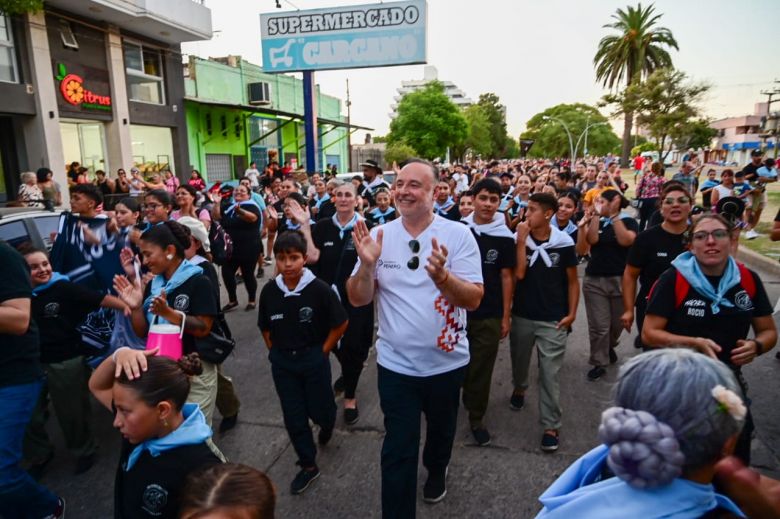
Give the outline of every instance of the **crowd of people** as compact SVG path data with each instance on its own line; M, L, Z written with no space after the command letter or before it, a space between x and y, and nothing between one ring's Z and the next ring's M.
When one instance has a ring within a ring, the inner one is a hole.
M772 307L759 276L733 258L741 231L750 239L766 202L765 184L778 180L773 160L758 155L739 173L724 169L719 183L711 170L699 185L701 169L692 157L669 179L661 163L638 163L633 199L616 160L527 160L482 162L441 167L417 158L395 167L391 183L375 161L362 162L363 173L343 182L332 171L310 175L274 163L260 171L253 162L238 183L207 184L196 170L185 184L168 172L145 180L135 168L112 179L99 170L91 183L85 169L74 163L68 171L70 206L51 251L0 244L0 263L10 277L0 292L0 337L9 347L0 352L3 452L0 480L0 515L7 517L63 517L66 503L36 481L55 453L45 429L50 403L80 475L97 461L89 393L112 413L123 442L114 488L116 517L204 517L220 507L250 510L248 517L273 517L276 490L265 474L227 461L211 438L214 430L226 432L236 426L241 403L223 364L235 345L225 314L241 307L256 316L286 428L300 467L288 490L301 495L320 475L316 448L328 445L337 422L339 395L346 426L358 424L360 378L371 348L376 349L379 396L385 431L380 460L383 517L415 517L421 421L425 415L423 500L431 504L443 500L461 401L476 445L490 445L490 389L500 341L509 338L512 384L507 403L514 411L525 406L532 356L537 353L541 451L556 452L562 440L561 369L581 298L585 309L590 353L586 379L596 382L617 362L620 335L637 327L635 346L645 351L621 367L614 406L603 413L598 447L571 466L541 497L542 516L600 517L621 497L611 516L667 517L686 509L692 518L716 511L742 516L774 506L764 487L748 484L753 422L742 367L773 348L777 340ZM23 175L19 198L32 206L44 199L59 204L49 169ZM83 323L100 315L110 320L108 339L87 341ZM335 356L341 373L333 380L329 353ZM247 302L239 303L239 284L243 285ZM114 255L90 252L103 246ZM228 297L221 303L220 278Z

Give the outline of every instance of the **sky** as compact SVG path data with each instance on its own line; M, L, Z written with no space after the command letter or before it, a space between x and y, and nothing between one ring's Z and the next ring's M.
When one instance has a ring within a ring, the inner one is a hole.
M506 107L508 132L517 139L531 116L559 103L596 103L606 91L596 80L592 61L600 38L612 32L602 25L609 23L615 10L630 5L624 0L428 0L428 43L427 62L438 69L439 79L451 81L476 102L481 93L494 92ZM767 100L760 91L780 87L780 53L776 50L780 39L780 1L776 0L655 0L656 11L663 14L659 24L672 30L681 50L671 52L675 67L687 73L695 81L713 86L702 104L705 114L713 119L752 114L755 103ZM259 13L372 3L358 0L281 0L282 10L275 9L275 0L213 0L205 3L212 10L213 40L182 44L182 52L205 58L234 54L262 66ZM390 106L402 80L422 79L424 65L315 72L315 79L323 93L346 99L346 82L349 78L352 123L374 128L373 135L386 135L390 122ZM352 142L362 142L364 132L358 132ZM622 128L622 122L614 121L615 128Z

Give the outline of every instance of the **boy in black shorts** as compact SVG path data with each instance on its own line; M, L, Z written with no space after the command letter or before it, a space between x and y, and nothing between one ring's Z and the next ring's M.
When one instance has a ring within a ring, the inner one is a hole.
M273 379L281 405L286 429L298 457L301 469L291 484L291 494L303 493L320 473L315 461L316 452L309 420L320 426L318 438L320 445L325 445L331 438L336 418L337 408L332 388L329 353L343 335L348 323L346 312L332 289L305 267L307 246L304 236L298 230L281 233L275 242L273 250L279 274L263 288L260 297L258 324L269 352Z

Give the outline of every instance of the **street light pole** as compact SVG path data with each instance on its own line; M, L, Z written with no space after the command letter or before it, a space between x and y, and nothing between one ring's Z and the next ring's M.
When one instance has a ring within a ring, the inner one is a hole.
M572 135L568 127L565 122L558 118L550 116L543 116L542 119L545 120L552 120L562 125L568 137L570 146L570 160L574 163L574 155L575 151L573 139Z
M584 136L585 141L584 144L584 156L587 155L587 141L589 128L607 124L608 123L602 122L597 122L599 123L588 124L579 137L575 146L575 154L578 152L580 143Z

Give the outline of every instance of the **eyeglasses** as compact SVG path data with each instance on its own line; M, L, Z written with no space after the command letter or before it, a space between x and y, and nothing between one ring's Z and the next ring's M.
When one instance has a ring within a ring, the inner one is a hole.
M675 203L675 202L681 204L686 204L690 202L690 198L686 196L681 196L676 198L674 197L666 197L664 200L664 204L669 205L671 205Z
M419 267L420 263L419 256L417 256L420 250L420 243L416 240L413 239L408 242L408 245L411 251L414 255L407 263L407 267L411 270L415 270Z
M706 231L698 231L692 234L693 241L706 241L711 235L714 240L721 240L728 239L730 234L728 230L724 229L717 229L710 232Z
M153 211L164 206L161 204L147 204L143 207L148 211Z

